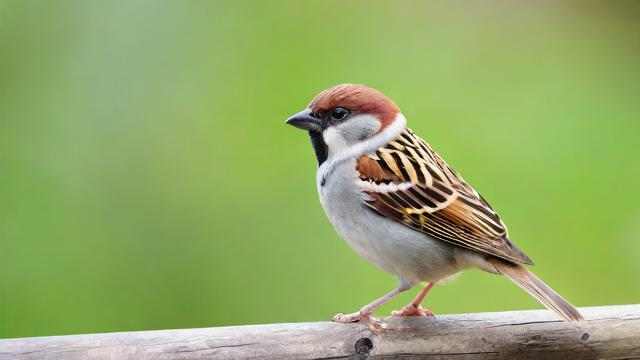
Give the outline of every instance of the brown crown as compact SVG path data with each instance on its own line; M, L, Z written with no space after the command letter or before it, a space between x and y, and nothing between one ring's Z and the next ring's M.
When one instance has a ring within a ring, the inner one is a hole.
M343 107L353 112L375 116L381 121L383 128L392 123L396 116L400 111L397 105L380 92L372 88L363 85L347 84L341 84L323 91L314 98L308 106L315 113L324 113L336 107Z

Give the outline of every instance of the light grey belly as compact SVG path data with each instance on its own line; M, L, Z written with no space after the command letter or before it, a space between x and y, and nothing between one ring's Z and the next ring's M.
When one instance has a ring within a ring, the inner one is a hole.
M329 219L340 236L361 256L388 273L395 275L412 284L422 281L437 281L456 273L468 266L466 259L470 252L412 229L393 220L386 218L367 208L364 201L367 195L360 190L356 182L358 179L354 164L347 163L338 166L328 178L323 186L318 186L322 204Z

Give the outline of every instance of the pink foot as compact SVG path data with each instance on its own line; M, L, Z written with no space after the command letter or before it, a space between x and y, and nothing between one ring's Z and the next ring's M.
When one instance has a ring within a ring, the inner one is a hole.
M401 310L392 312L392 316L396 317L409 316L414 316L427 317L425 316L433 317L435 316L433 312L427 309L424 309L418 305L410 304L404 306Z
M370 314L363 314L360 312L350 314L346 314L340 313L335 315L332 319L333 322L342 323L346 323L359 322L368 326L373 331L381 331L387 329L387 324L382 320L374 317Z

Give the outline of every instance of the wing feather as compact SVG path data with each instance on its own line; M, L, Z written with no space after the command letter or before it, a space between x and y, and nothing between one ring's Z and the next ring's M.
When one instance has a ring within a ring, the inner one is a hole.
M363 156L358 160L356 168L360 174L362 188L369 196L368 206L381 215L392 219L432 237L516 263L533 264L531 260L508 239L506 227L497 214L481 196L422 139L407 128L397 138L378 150L373 154Z

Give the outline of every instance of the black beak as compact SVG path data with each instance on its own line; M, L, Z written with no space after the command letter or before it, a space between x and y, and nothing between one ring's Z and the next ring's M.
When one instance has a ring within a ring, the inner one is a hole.
M303 130L318 132L322 132L322 123L321 119L313 115L310 109L305 109L305 110L290 117L285 123L293 126Z

